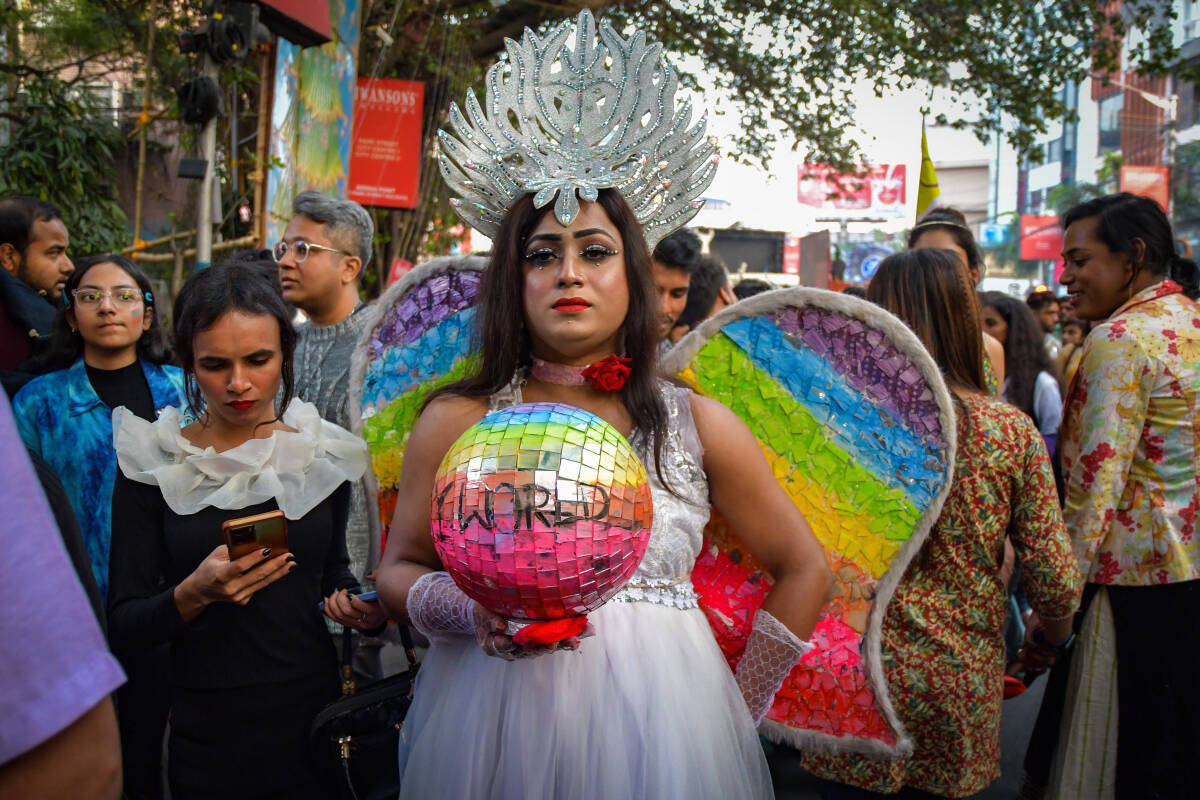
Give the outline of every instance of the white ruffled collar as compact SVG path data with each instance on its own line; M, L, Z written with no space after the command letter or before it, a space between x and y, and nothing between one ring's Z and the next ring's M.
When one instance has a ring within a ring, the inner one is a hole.
M365 442L339 426L322 419L314 405L294 398L282 416L282 422L295 431L276 430L270 437L251 440L223 452L198 447L182 436L181 429L186 423L178 408L166 407L155 422L147 422L121 406L113 411L114 441L119 467L130 480L159 486L167 505L178 515L188 515L210 506L233 511L273 499L289 520L303 517L345 482L360 479L368 466L368 451Z

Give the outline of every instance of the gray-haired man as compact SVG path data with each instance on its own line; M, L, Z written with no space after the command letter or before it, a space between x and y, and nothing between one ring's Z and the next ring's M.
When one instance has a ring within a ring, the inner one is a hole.
M309 320L298 327L294 363L296 396L315 405L323 418L348 429L350 425L347 398L351 357L367 318L358 293L358 277L371 258L374 227L369 213L359 204L309 191L301 192L293 201L293 215L275 251L283 297L306 314ZM360 481L353 485L346 539L352 573L360 579L376 566L380 555L378 542L370 536L365 489ZM360 640L353 665L360 679L377 679L381 674L379 643L374 640Z

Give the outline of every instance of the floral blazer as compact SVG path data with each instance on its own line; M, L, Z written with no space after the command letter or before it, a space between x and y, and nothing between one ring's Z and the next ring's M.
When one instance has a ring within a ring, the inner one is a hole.
M57 473L70 500L102 599L107 596L111 522L111 500L116 471L116 456L113 441L112 411L101 400L90 383L83 358L79 358L71 367L37 377L24 386L15 397L13 407L18 429L25 446L39 454ZM152 396L155 409L183 405L184 399L182 370L173 366L161 366L142 360L141 364Z
M1138 293L1093 330L1083 346L1081 364L1068 391L1061 441L1062 464L1067 487L1064 515L1082 573L1089 582L1118 585L1166 584L1200 578L1200 539L1196 531L1198 503L1197 462L1200 438L1197 434L1197 392L1200 387L1200 304L1186 297L1177 283L1165 280Z

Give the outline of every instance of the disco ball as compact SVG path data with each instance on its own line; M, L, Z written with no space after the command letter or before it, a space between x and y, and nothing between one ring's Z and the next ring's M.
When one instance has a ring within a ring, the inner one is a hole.
M615 428L594 414L561 403L520 404L489 414L459 437L444 456L436 475L431 506L432 539L445 568L464 592L495 613L515 621L542 621L581 617L610 599L634 573L646 550L652 523L652 500L646 470L627 440Z

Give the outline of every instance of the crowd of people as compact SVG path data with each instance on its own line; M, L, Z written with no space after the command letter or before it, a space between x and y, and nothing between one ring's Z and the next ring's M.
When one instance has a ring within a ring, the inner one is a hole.
M646 249L616 193L605 193L567 226L529 204L516 211L485 275L481 375L440 391L411 436L389 550L382 555L366 521L366 446L346 430L349 363L365 319L356 280L370 257L371 217L357 204L305 191L271 259L254 252L192 275L176 298L169 337L150 278L120 254L67 259L65 229L53 206L19 197L0 202L6 322L4 446L15 454L5 500L33 537L15 549L58 584L37 602L78 631L17 661L70 665L70 691L30 692L10 669L2 690L5 718L37 721L6 741L4 780L57 781L144 797L172 797L334 797L333 779L309 753L308 729L315 712L338 695L336 635L344 624L362 633L354 670L366 681L381 677L379 636L391 616L410 624L431 643L400 755L404 796L769 796L772 784L754 730L781 675L804 649L829 582L820 547L787 497L764 492L758 448L726 410L655 377L656 356L682 334L736 301L726 269L685 229ZM1009 593L1019 592L1026 636L1017 661L1026 676L1054 666L1026 761L1024 796L1138 796L1177 797L1194 790L1197 728L1187 690L1198 648L1170 634L1196 605L1194 395L1200 351L1197 268L1176 255L1166 216L1148 200L1121 194L1086 203L1064 216L1068 317L1050 292L1021 299L975 289L978 249L953 211L942 210L913 236L912 250L885 259L866 291L866 299L902 317L934 356L957 401L958 449L952 491L931 537L903 578L883 624L885 677L916 750L897 761L809 751L802 760L828 798L903 793L966 798L998 777L1002 674L1012 666L1003 638ZM667 593L688 572L710 502L733 520L778 581L760 615L766 676L730 673L713 649L704 618L663 603L613 603L594 615L596 635L567 643L585 657L554 661L518 645L441 571L429 534L427 494L440 454L488 409L524 400L566 402L614 418L623 432L643 431L643 456L675 466L654 489L657 513L669 515L677 538L651 544L677 556L659 580ZM533 371L512 391L527 355L589 364L616 351L618 338L634 358L636 388L625 401ZM289 551L231 556L220 535L222 521L278 509L289 519ZM564 285L588 296L598 321L581 332L542 308ZM94 757L75 770L37 771L56 747L84 748ZM648 743L685 730L692 747L678 759L650 769L662 752ZM575 728L637 768L617 771L565 732ZM494 731L464 747L462 723L473 714L496 718ZM362 602L350 592L376 578L382 603ZM625 719L604 698L637 695ZM578 228L596 243L562 247ZM509 302L524 303L524 321L502 313ZM534 267L524 251L542 240ZM1061 506L1051 462L1060 463ZM610 686L592 695L571 686Z
M396 752L402 798L768 798L774 789L757 730L784 680L808 651L834 579L819 540L775 478L763 448L737 415L662 375L660 358L704 321L769 285L731 284L726 267L680 224L640 218L616 183L549 200L527 190L472 222L494 240L477 299L479 357L475 371L432 392L408 440L386 550L368 520L368 446L348 429L351 357L368 324L358 279L372 257L372 216L354 202L302 191L278 244L193 273L168 307L137 262L113 253L71 260L69 233L56 207L24 196L0 200L0 451L9 474L0 484L7 547L0 549L0 797L334 798L340 777L311 750L312 719L339 694L337 641L357 636L353 672L365 683L382 677L381 636L392 623L412 627L428 644ZM1005 677L1050 675L1025 762L1023 797L1185 798L1200 788L1200 705L1189 683L1200 668L1200 645L1178 629L1200 602L1196 406L1200 375L1200 269L1177 254L1169 219L1154 201L1120 193L1082 203L1063 216L1066 302L1047 291L1024 300L977 290L984 259L961 213L937 208L912 227L907 250L884 259L858 304L865 314L892 314L911 330L942 374L954 407L957 449L946 503L882 615L882 677L913 751L899 757L805 748L801 760L823 798L974 796L998 777ZM469 597L443 568L429 528L431 485L450 444L488 412L523 402L563 403L597 414L629 439L647 469L654 507L654 530L629 588L589 615L590 627L558 644L523 644L504 619ZM772 579L736 669L728 668L689 580L712 508L720 512ZM224 529L284 518L288 544L236 549ZM618 357L628 365L618 386L587 381L589 367ZM1004 636L1014 622L1025 632L1011 649ZM364 583L377 586L377 600L356 597Z

